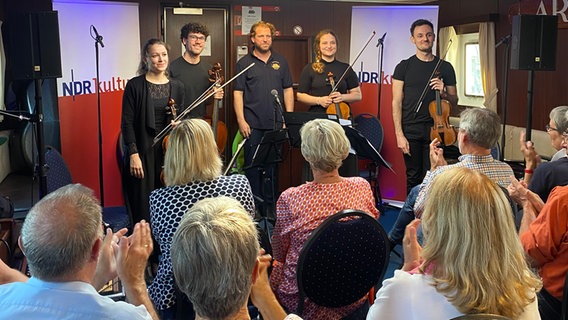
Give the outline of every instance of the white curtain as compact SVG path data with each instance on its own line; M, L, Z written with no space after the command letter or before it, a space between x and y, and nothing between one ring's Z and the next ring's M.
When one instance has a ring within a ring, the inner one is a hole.
M453 26L445 27L440 29L438 37L438 43L440 52L438 54L439 57L449 62L454 66L456 66L458 62L457 60L457 56L459 45L455 30Z
M483 91L484 91L484 106L493 111L497 112L497 93L498 91L496 81L495 46L495 41L494 22L485 22L479 24L479 39L480 61Z

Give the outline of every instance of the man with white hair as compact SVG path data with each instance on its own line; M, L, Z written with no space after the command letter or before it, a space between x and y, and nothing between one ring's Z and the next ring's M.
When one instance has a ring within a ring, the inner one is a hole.
M73 184L61 188L49 194L38 202L27 214L19 241L20 246L27 258L32 277L26 282L14 282L0 286L0 319L158 319L148 295L144 278L144 269L153 247L148 223L142 221L136 224L130 237L124 237L126 229L120 230L114 235L109 228L103 236L102 210L91 190L79 184ZM109 298L100 295L95 289L116 276L120 278L128 302L116 302Z

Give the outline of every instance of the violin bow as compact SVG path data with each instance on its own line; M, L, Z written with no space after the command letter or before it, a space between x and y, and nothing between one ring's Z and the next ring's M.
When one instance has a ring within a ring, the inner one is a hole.
M332 88L331 92L335 92L336 91L339 84L344 78L349 70L352 69L353 66L359 58L360 56L366 48L372 39L376 34L376 32L372 31L371 35L367 41L360 50L358 54L356 56L354 60L345 70L341 76L336 82L335 80L335 84Z
M452 45L453 41L454 40L450 39L446 50L443 56L444 57L439 58L438 62L437 62L435 67L426 84L418 101L417 102L416 109L415 113L419 112L420 109L422 105L422 101L424 98L426 94L430 82L438 70L439 67L441 63L445 58L445 57L449 51L450 46Z
M176 117L173 121L174 122L178 121L194 109L199 105L208 99L215 94L215 90L212 88L219 84L221 79L218 79L207 89L187 108ZM170 132L173 128L171 121L163 130L154 137L152 146L154 146ZM252 67L255 63L253 62L237 74L223 84L218 87L219 90L223 88L245 72Z

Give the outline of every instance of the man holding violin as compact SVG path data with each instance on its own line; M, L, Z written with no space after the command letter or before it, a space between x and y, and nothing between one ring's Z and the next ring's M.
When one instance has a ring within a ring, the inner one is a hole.
M411 35L410 40L416 47L416 54L400 62L395 69L392 82L393 98L392 104L394 125L398 148L403 152L405 161L407 182L407 193L422 182L427 171L430 167L429 158L429 145L431 141L430 135L433 124L433 119L429 112L428 104L436 99L436 91L440 93L440 98L448 101L452 106L456 106L458 99L457 95L455 71L450 63L441 60L432 53L435 37L432 23L428 20L420 19L413 22L410 29Z
M184 54L172 62L169 67L170 77L177 79L183 83L185 88L185 100L188 104L192 103L211 86L209 71L212 66L201 60L200 56L204 48L209 32L206 26L198 23L190 22L182 27L180 34L180 39L185 49ZM206 107L204 102L188 113L190 118L204 118L206 111ZM223 90L221 89L214 94L214 99L223 99Z

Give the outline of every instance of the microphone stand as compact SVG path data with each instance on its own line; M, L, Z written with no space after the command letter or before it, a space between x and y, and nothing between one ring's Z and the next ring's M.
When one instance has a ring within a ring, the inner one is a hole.
M377 108L377 117L380 121L380 113L381 95L382 85L383 59L384 39L386 35L386 31L383 37L379 38L376 47L378 47L378 67L379 65L378 74L378 79Z
M496 44L496 48L502 44L506 45L505 49L504 62L504 68L503 89L501 93L502 97L502 127L501 146L500 153L499 157L500 161L504 161L504 157L506 140L506 122L507 114L508 88L509 68L510 46L510 40L511 36L509 35L502 39Z
M43 198L47 193L47 167L45 157L45 143L43 131L43 116L42 93L42 89L40 79L35 79L35 114L31 118L32 123L36 123L36 133L38 152L38 164L37 171L39 175L40 182L39 189L39 199Z
M276 130L284 128L285 124L285 120L283 115L283 111L282 106L277 102L275 101L273 102L274 106L274 130ZM280 113L280 121L277 121L278 113ZM277 127L277 123L279 123L282 125L278 126Z
M103 45L102 44L102 37L98 35L94 26L90 26L95 30L96 36L97 37L93 37L95 41L95 50L96 72L96 89L97 101L98 133L98 140L99 144L98 148L99 158L99 178L100 200L101 207L104 208L104 196L103 163L103 143L102 128L101 111L100 92L99 55L99 44Z

